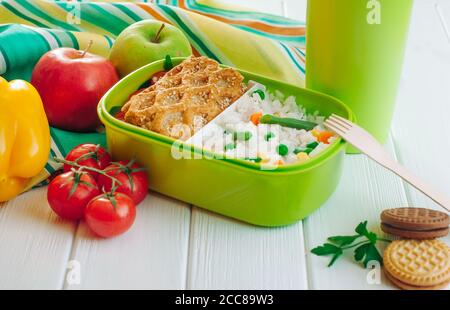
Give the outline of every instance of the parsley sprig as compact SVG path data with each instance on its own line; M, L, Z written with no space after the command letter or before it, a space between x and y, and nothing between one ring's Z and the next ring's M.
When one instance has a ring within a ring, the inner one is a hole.
M319 256L324 256L333 255L328 265L328 267L332 266L341 255L343 255L344 251L350 249L355 248L354 253L354 259L358 262L362 262L365 268L369 262L374 260L382 264L383 260L376 246L377 241L388 242L392 241L378 237L376 233L372 232L367 229L367 221L359 223L355 230L356 234L347 236L333 236L328 238L328 242L311 250L312 253Z

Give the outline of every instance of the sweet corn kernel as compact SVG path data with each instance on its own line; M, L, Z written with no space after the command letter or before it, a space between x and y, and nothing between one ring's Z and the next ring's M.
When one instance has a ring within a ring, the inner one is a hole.
M299 162L303 162L309 159L310 158L308 154L304 152L301 152L296 155L296 156Z
M319 138L319 134L320 136L321 131L317 129L313 129L311 132L312 135L317 138L318 136Z
M257 157L261 158L261 163L267 163L271 160L270 159L265 153L259 152L257 153Z

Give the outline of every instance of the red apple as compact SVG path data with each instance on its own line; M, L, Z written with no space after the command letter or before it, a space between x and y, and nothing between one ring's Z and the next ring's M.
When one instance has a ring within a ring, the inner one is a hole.
M117 72L110 61L100 56L70 48L59 48L50 51L43 55L34 68L31 81L41 96L50 125L64 130L84 132L89 131L94 131L100 123L96 112L97 104L106 91L114 85L118 80Z

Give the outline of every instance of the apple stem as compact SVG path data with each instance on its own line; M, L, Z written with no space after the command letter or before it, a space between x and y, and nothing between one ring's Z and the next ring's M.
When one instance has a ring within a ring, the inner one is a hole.
M165 22L164 24L163 22L155 37L152 41L152 42L157 43L159 42L160 36L161 33L165 26Z
M93 40L90 40L86 48L82 53L81 58L83 58L91 47L93 43Z

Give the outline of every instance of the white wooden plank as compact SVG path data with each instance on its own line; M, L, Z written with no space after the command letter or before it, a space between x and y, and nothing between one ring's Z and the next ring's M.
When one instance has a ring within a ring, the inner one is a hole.
M68 289L185 289L190 215L190 208L185 204L152 192L138 207L136 221L130 230L121 236L109 239L102 239L94 236L85 223L81 223L77 232L71 259L79 262L81 269L81 279L80 284L64 285Z
M307 275L305 262L302 223L282 228L265 228L257 227L243 223L194 207L192 210L187 289L307 289ZM265 12L282 15L283 6L279 0L273 1L239 1L235 3ZM228 4L234 1L227 1Z
M435 7L436 13L437 13L446 37L450 45L450 1L446 0L437 0Z
M303 238L302 223L280 228L262 228L240 222L194 207L192 213L187 289L306 289L307 285Z
M450 13L450 6L443 1L439 2L440 7L436 7L433 1L420 1L415 3L408 46L405 58L405 63L393 125L396 151L401 162L425 180L433 184L444 193L450 196L450 166L448 162L450 151L450 123L448 119L450 112L450 45L439 10ZM440 209L435 203L409 185L405 184L411 205ZM445 238L449 242L450 238Z
M334 235L352 235L358 223L367 220L369 229L383 235L379 227L379 215L383 209L405 206L406 199L400 179L363 155L348 155L345 159L342 179L336 191L326 204L304 221L305 233L305 242L307 253L307 259L309 272L310 288L315 289L383 289L392 288L391 284L386 280L381 272L382 280L380 284L371 284L367 282L366 278L369 271L358 265L354 262L351 250L330 268L327 267L330 257L319 257L310 253L311 249L326 242L327 237ZM392 149L392 144L388 143L388 148ZM384 251L384 244L379 248Z
M76 223L62 220L56 216L47 204L46 195L46 188L40 188L28 192L7 203L0 204L0 289L61 289L73 238Z

